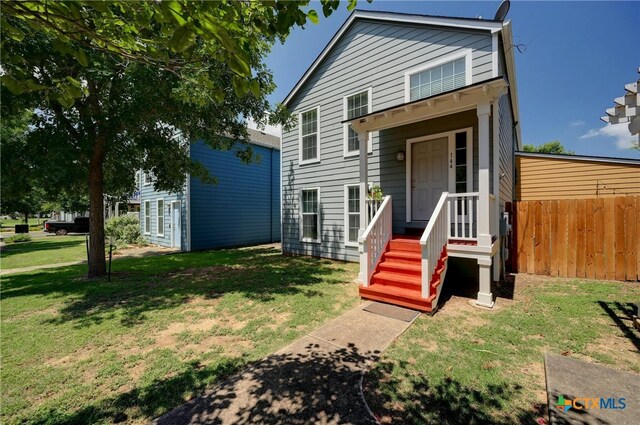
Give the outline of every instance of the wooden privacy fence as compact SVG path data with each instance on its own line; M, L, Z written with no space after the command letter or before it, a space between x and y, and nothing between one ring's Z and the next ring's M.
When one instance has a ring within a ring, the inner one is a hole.
M615 197L568 200L526 201L517 202L515 206L516 214L515 231L516 259L518 272L555 276L613 280L640 281L640 196L620 196Z

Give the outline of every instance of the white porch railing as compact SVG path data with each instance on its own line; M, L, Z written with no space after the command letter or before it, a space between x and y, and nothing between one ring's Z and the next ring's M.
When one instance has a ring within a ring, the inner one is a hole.
M430 289L432 276L436 269L437 264L443 249L447 245L449 232L447 208L449 193L443 192L423 234L420 240L422 251L422 297L427 299L430 295Z
M450 239L476 241L478 236L477 229L477 221L479 194L478 192L472 192L468 193L454 193L448 194L447 205L447 210L449 226L449 235Z
M376 200L367 198L366 201L367 209L368 221L366 222L370 223L374 220L373 219L379 210L384 199L382 200Z
M360 259L360 265L361 269L360 273L363 286L368 286L372 276L392 235L392 205L391 196L387 195L375 210L374 214L363 234L359 237ZM371 204L367 203L368 207Z

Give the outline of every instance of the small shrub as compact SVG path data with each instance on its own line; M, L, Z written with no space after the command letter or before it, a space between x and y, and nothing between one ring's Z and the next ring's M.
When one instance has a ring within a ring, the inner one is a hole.
M134 214L128 214L126 215L112 218L107 221L105 227L105 236L108 238L112 238L114 243L118 247L133 244L140 244L144 242L141 237L139 218Z
M17 234L15 235L5 239L5 242L9 244L13 243L28 242L32 241L32 239L31 235L27 234Z

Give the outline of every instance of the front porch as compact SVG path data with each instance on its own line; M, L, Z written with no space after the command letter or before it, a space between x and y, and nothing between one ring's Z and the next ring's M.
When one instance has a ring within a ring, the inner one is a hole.
M406 166L404 191L385 189L384 168L380 159L380 183L384 192L391 192L373 209L364 195L360 197L359 251L360 255L360 294L364 298L387 302L429 312L436 308L446 273L448 257L472 258L478 263L479 287L476 305L491 308L494 304L491 282L499 280L501 267L499 223L501 212L499 196L499 144L497 103L506 92L507 82L502 79L494 79L484 83L366 115L349 121L360 139L360 159L359 174L360 194L368 193L370 157L365 143L371 131L384 131L414 123L424 130L423 136L406 139ZM436 117L441 123L451 117L459 117L463 114L474 117L474 124L449 122L449 131L437 133ZM397 219L403 211L407 222ZM383 149L384 139L380 136L380 144Z

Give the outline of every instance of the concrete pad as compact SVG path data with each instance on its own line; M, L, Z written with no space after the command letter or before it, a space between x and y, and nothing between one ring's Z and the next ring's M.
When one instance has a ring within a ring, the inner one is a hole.
M371 302L367 302L331 321L309 335L338 346L354 350L361 355L370 358L377 357L400 335L410 326L412 322L407 322L364 311Z
M639 423L640 413L640 375L586 362L563 356L545 353L545 369L550 420L550 424L599 424L634 425ZM560 395L566 400L575 400L582 409L570 408L566 412L556 407ZM616 408L601 408L599 400L596 407L593 401L587 400L583 401L584 398L594 399L613 399ZM625 408L620 402L620 398L624 398Z
M309 423L330 424L374 424L362 399L360 388L361 375L366 360L352 351L306 336L291 345L266 358L252 367L221 384L204 395L153 421L157 425L174 424L305 424Z

